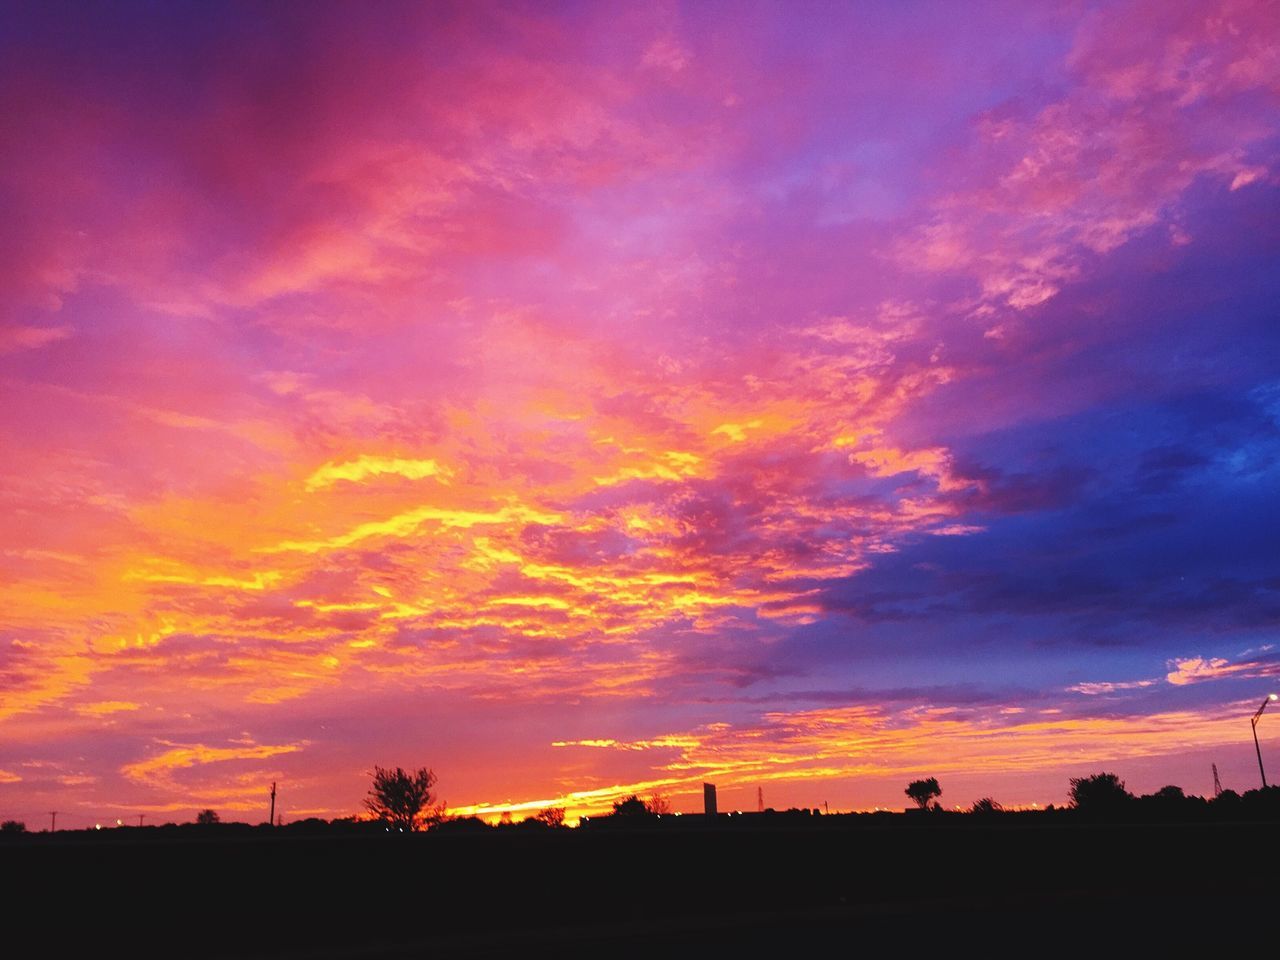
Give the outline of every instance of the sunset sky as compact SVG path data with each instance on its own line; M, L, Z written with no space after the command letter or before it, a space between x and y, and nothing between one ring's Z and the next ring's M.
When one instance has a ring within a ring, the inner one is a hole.
M1259 784L1248 718L1280 680L1280 7L1265 0L1129 3L166 3L5 3L0 27L0 818L78 828L119 818L181 821L210 806L227 819L264 820L273 779L285 819L357 814L374 766L432 767L453 812L594 811L631 792L668 794L676 810L700 810L702 781L718 783L721 809L789 806L902 809L907 780L936 775L947 807L989 795L1009 806L1064 802L1070 777L1112 770L1140 794L1172 782L1195 794ZM1258 727L1280 782L1280 709Z

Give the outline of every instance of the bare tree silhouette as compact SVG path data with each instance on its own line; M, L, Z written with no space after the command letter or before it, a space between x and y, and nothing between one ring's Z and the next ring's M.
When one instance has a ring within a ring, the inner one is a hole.
M537 813L533 819L552 827L562 827L564 824L566 810L562 807L549 807Z
M657 793L653 793L645 804L647 811L652 814L661 815L671 814L672 809L669 797L665 795Z
M443 817L444 804L438 802L430 788L436 783L436 776L429 768L421 768L412 774L401 768L384 768L375 766L372 787L363 804L378 819L400 830L416 831L425 824L438 821Z

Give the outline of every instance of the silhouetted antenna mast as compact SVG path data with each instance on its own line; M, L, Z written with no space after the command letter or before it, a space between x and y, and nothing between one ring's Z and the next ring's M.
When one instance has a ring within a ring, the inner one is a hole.
M762 787L758 786L757 791L757 800L758 812L763 813L764 809L763 794Z
M1221 785L1218 771L1215 763L1212 764L1214 797L1217 798L1221 794L1223 789Z
M140 829L143 825L144 814L139 814L138 819L138 825Z
M275 805L277 789L276 786L276 782L273 782L270 793L270 813L268 822L270 826L275 826Z
M56 823L57 811L50 811L51 821L51 832L56 832Z

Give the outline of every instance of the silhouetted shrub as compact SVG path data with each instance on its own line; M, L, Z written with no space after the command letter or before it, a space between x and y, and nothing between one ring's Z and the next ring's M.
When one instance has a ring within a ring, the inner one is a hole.
M1080 811L1092 814L1113 814L1125 809L1134 796L1125 789L1125 784L1115 774L1104 772L1087 777L1071 779L1069 793L1073 806Z
M474 816L448 817L431 826L432 832L487 832L494 829L481 818Z
M1208 803L1200 796L1187 796L1179 786L1168 785L1152 794L1138 798L1139 807L1146 816L1158 820L1185 819L1199 819L1207 813Z
M1236 791L1229 789L1224 789L1212 800L1212 806L1216 813L1235 813L1240 808L1241 802L1241 797Z
M216 811L212 809L206 809L198 813L195 822L200 825L212 825L220 823L220 818Z
M0 833L11 834L17 834L26 832L26 827L25 822L14 820L7 820L0 824Z
M970 810L971 814L984 815L1003 813L1003 806L989 797L984 797L974 802Z
M338 821L331 823L320 818L310 817L288 823L285 829L297 833L325 833L331 831L337 825Z
M1241 796L1241 811L1250 818L1271 818L1280 816L1280 786L1270 786L1247 791Z
M613 803L612 815L618 817L647 817L650 813L645 803L634 794L628 797Z

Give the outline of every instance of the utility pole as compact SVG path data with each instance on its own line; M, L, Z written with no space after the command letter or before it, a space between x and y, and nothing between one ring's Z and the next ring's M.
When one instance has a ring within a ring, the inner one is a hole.
M1270 693L1267 698L1263 700L1261 705L1251 719L1252 729L1260 772L1263 790L1265 791L1268 787L1265 775L1256 729L1259 721L1268 704L1278 699L1277 693Z
M1213 783L1214 797L1217 798L1222 792L1222 787L1220 781L1219 774L1215 763L1211 764L1213 776Z
M277 789L276 782L273 782L271 787L270 796L270 814L268 823L272 826L276 826L275 819L275 805Z
M138 825L140 829L143 825L144 814L139 814L138 819Z
M51 819L51 833L56 831L56 821L57 811L50 811Z
M757 791L757 804L759 813L764 813L764 807L762 787L758 786Z

